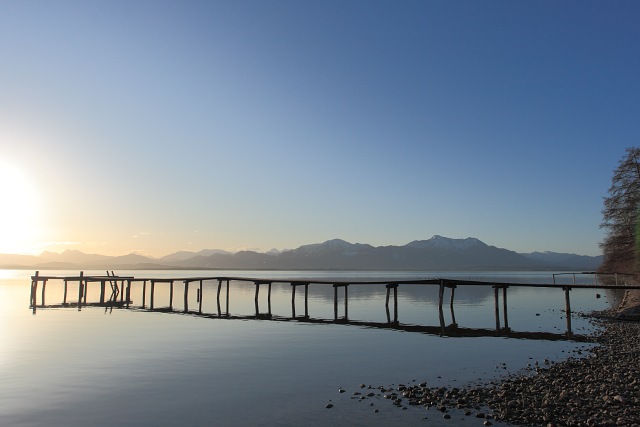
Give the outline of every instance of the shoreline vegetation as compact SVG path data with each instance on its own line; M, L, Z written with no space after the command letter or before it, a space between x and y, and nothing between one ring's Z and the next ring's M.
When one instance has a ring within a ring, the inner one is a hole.
M638 362L640 354L640 290L628 291L618 307L587 314L601 329L592 335L593 342L598 345L586 350L574 350L577 355L560 362L546 362L541 366L535 365L501 380L493 381L484 386L464 388L430 387L425 383L407 386L401 385L394 390L381 388L385 398L392 400L394 405L401 407L408 405L428 407L430 415L439 410L445 420L457 415L479 418L483 425L488 426L495 420L516 425L532 425L552 427L561 426L640 426L640 366Z

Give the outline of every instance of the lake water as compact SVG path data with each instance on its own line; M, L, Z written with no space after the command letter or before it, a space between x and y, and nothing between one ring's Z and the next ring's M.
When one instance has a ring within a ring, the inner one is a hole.
M381 396L360 400L353 397L360 385L387 386L416 381L457 387L486 383L545 359L560 360L591 344L562 340L517 339L490 335L496 325L493 288L460 286L455 290L455 319L460 328L487 329L486 337L450 337L378 327L387 323L384 285L348 287L348 318L361 324L328 323L334 318L333 287L312 284L309 288L309 317L327 322L311 323L292 319L291 285L274 283L271 294L271 315L276 321L255 318L255 286L251 283L231 282L228 317L218 315L216 282L205 282L202 298L202 316L184 314L183 282L175 283L172 312L166 312L170 303L169 284L155 284L154 311L141 309L142 283L133 283L130 308L69 307L29 309L31 271L0 270L0 418L2 425L19 426L211 426L307 426L482 425L478 420L453 413L453 420L443 420L439 411L413 407L401 411ZM507 282L551 282L551 273L404 273L356 272L118 271L121 276L164 278L214 276L322 280L404 280L440 277ZM566 330L563 291L555 289L510 288L508 292L508 322L513 331L544 332L561 336ZM398 320L401 325L439 326L438 286L399 285L398 294ZM602 291L572 289L571 305L574 312L606 308L615 302L614 296ZM50 280L46 288L46 305L60 305L63 300L63 282ZM588 320L573 314L572 331L583 334L593 330ZM198 311L197 284L191 283L188 301L189 311ZM88 289L86 302L99 301L100 283L91 283ZM304 315L303 286L296 293L296 316ZM260 287L259 312L268 310L266 286ZM78 271L41 271L46 276L76 276ZM69 283L68 302L77 302L77 283ZM447 291L444 315L447 325L452 322ZM343 291L339 290L339 316L344 317ZM222 310L226 313L225 290L222 291ZM144 295L149 306L149 284ZM566 283L571 283L571 276L560 277ZM36 295L41 304L41 286Z

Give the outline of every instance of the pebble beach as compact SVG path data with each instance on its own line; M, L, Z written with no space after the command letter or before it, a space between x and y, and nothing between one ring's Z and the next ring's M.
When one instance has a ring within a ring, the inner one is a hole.
M593 322L599 326L598 331L591 338L596 345L581 351L563 361L554 363L550 361L534 365L520 372L482 386L466 387L431 387L426 383L388 387L377 387L378 391L395 406L402 408L413 406L428 407L429 414L440 413L442 417L454 423L458 415L477 418L479 425L490 426L498 420L502 423L529 426L640 426L640 321L640 295L632 294L627 296L619 308L588 314Z

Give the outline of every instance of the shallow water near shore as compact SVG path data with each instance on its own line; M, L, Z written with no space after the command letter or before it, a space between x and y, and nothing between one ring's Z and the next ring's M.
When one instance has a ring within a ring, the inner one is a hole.
M463 421L458 413L446 421L438 411L410 407L403 411L378 395L361 401L353 393L362 391L358 385L384 386L426 381L430 385L463 386L481 384L524 369L528 363L561 360L591 345L579 342L494 337L449 337L374 327L387 321L384 286L349 286L348 319L370 324L353 325L255 319L255 286L251 283L233 283L230 289L229 315L236 318L217 317L216 286L203 287L203 316L184 314L182 283L174 291L174 312L165 312L170 300L167 284L156 284L156 304L162 311L96 307L39 308L34 314L29 308L30 271L0 271L0 419L12 426L79 426L144 425L209 425L320 426L332 424L359 426L415 424L427 416L429 425L460 425ZM119 271L120 275L147 277L236 276L275 279L357 280L362 279L398 280L439 277L510 282L551 282L551 273L475 273L285 272ZM510 288L508 300L509 325L513 331L565 333L564 293L556 289ZM455 295L455 320L460 327L491 329L496 326L492 288L459 286ZM438 326L438 287L400 286L398 293L398 320L401 324ZM573 313L603 309L615 303L613 296L601 291L573 289L570 294ZM308 314L314 319L334 319L333 288L310 285ZM272 285L271 310L274 318L292 318L291 285ZM46 288L46 304L54 305L62 303L63 283L51 281ZM589 321L575 314L572 318L572 331L584 335L592 330ZM132 286L132 307L141 304L141 285ZM89 300L97 300L99 284L88 289ZM267 295L263 291L259 299L261 313L267 308ZM78 271L48 271L45 275L76 275ZM297 295L297 314L304 312L303 296ZM191 308L199 306L193 290L187 301ZM482 425L478 419L465 418L465 425ZM445 311L447 324L452 322L452 313ZM77 294L76 287L70 286L70 295Z

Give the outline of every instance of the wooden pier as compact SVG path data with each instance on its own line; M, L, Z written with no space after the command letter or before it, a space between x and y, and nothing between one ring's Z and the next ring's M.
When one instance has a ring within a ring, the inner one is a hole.
M307 321L313 323L343 323L435 333L442 335L459 336L462 332L476 336L522 336L522 332L511 331L508 319L508 289L512 287L551 288L563 291L565 304L566 332L563 337L574 338L571 322L570 290L575 289L640 289L638 282L629 283L626 276L615 274L605 276L593 272L577 273L554 273L552 283L502 283L441 278L414 280L358 281L333 281L290 279L269 279L242 277L139 278L131 276L118 276L108 270L105 275L85 275L82 271L76 276L46 276L37 271L31 278L30 307L35 313L38 308L75 307L80 311L82 307L129 308L141 310L174 312L211 317ZM495 330L482 330L459 327L455 319L454 304L456 287L463 286L493 287ZM398 319L398 290L400 286L437 286L439 326L402 325ZM348 311L348 288L353 285L361 286L372 285L384 285L386 289L385 308L387 323L350 321ZM255 314L250 316L232 316L229 309L230 297L230 283L252 283L255 287ZM333 286L333 319L315 319L310 316L308 301L311 286ZM271 304L272 284L290 284L292 317L273 316ZM62 281L64 287L62 304L45 305L46 286L49 281ZM216 299L217 313L203 313L204 285L217 286ZM169 307L155 308L155 295L156 285L169 286ZM174 310L175 283L183 283L183 302L181 311ZM131 299L131 289L134 284L141 284L142 301L140 306L133 306ZM304 290L304 316L297 315L296 304L296 295L298 287ZM90 286L100 286L99 302L87 302L87 291ZM189 310L189 293L192 284L196 285L197 310ZM259 295L262 287L267 289L267 312L260 312ZM444 310L445 295L449 289L449 309L452 323L446 326ZM594 284L577 284L575 275L593 275ZM556 276L573 274L573 283L556 284ZM70 302L68 292L69 285L77 282L77 300ZM341 296L343 301L342 315L339 315L339 303ZM38 305L38 287L41 287L41 301ZM221 293L225 287L223 311ZM107 282L112 293L107 297Z

